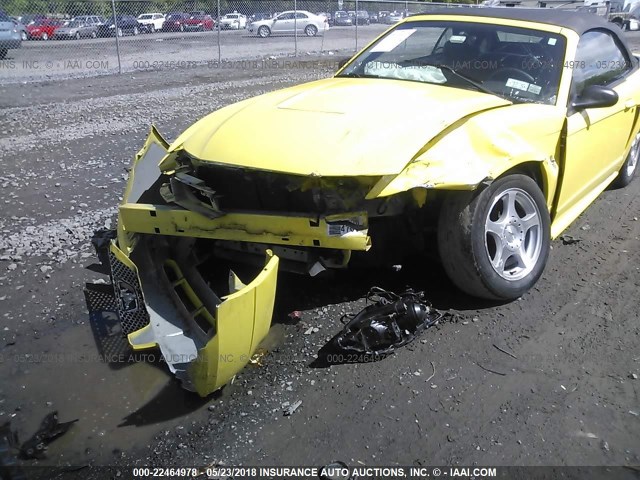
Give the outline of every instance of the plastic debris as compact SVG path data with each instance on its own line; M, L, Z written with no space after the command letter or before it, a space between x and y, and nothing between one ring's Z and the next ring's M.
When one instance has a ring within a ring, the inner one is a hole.
M341 332L332 338L318 353L318 361L327 364L354 363L381 359L414 340L422 331L438 322L445 315L432 307L424 298L424 293L409 289L399 295L374 286L368 293L367 302L374 301L354 316L346 315L340 319L350 318Z
M58 421L57 410L48 414L43 420L37 432L20 447L21 456L26 459L31 459L36 458L41 459L45 457L46 445L67 432L72 425L77 419L67 422L61 423Z
M570 235L563 235L559 238L563 241L563 245L569 245L577 243L581 241L581 239L574 237Z
M299 400L288 406L284 409L284 416L290 416L303 404L302 400Z
M264 357L268 354L267 350L263 348L258 348L251 357L249 361L251 365L259 366L263 366L263 361Z

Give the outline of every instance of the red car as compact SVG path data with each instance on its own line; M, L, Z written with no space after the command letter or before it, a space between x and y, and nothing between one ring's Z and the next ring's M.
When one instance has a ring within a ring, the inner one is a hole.
M26 28L30 39L35 39L48 40L54 36L55 31L65 23L64 21L56 19L41 19L30 25L29 24Z
M213 30L215 23L213 19L210 15L202 14L196 14L191 16L183 22L185 30L196 30L200 31L209 30Z

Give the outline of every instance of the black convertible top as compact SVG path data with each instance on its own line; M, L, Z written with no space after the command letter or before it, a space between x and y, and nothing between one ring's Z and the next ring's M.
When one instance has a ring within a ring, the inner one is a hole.
M457 8L434 8L421 14L416 14L426 16L437 15L472 16L528 21L558 26L572 30L581 35L588 30L597 29L604 29L616 37L631 56L632 52L621 29L614 24L595 14L570 10L565 10L550 8L526 8L512 7L492 8L461 7Z
M599 16L592 13L580 12L573 10L565 10L549 8L525 8L513 7L491 8L459 7L461 8L438 8L431 9L422 15L457 15L486 17L528 21L554 25L570 29L580 34L595 28L604 28L613 31L612 27L619 28Z

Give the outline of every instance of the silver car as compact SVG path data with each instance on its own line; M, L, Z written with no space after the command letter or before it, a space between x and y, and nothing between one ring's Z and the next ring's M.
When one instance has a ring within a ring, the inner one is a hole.
M84 21L74 19L56 30L54 34L54 39L74 39L79 40L80 38L87 37L96 38L98 26L97 25L88 23Z
M21 47L21 43L22 41L20 32L10 17L2 11L0 11L0 60L5 58L9 49L16 49Z

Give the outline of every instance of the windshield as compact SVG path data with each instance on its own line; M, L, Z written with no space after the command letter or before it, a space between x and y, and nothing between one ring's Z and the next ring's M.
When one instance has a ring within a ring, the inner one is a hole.
M144 20L148 19L152 19L152 15L148 14L142 14L144 15L140 15L139 18L140 19Z
M395 79L445 85L451 87L477 90L497 95L514 102L529 102L555 104L561 75L565 49L565 39L561 35L530 29L480 23L436 21L417 21L403 24L392 30L364 51L338 75L344 77Z

